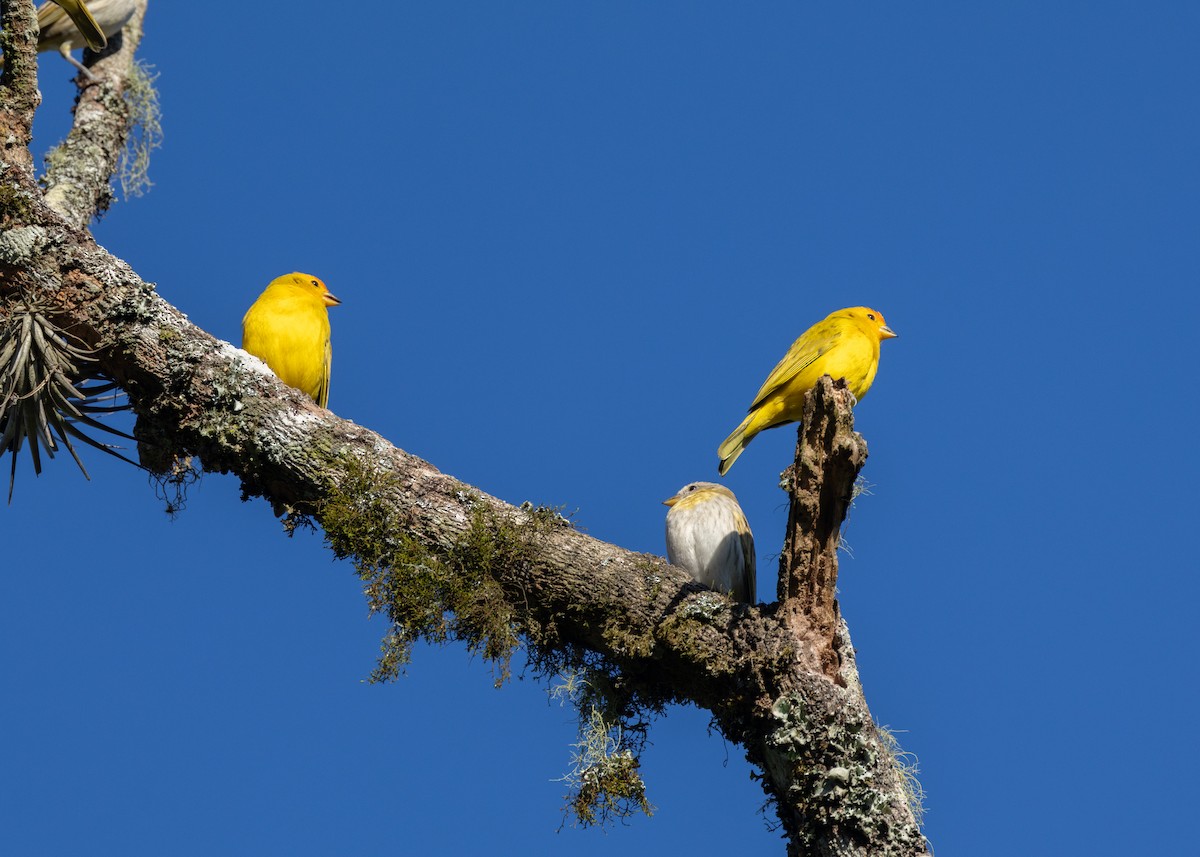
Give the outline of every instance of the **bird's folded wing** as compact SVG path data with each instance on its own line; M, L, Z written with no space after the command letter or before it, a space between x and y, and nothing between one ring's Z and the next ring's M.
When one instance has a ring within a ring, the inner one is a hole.
M331 343L329 339L326 339L324 348L323 375L315 400L320 407L328 407L328 402L331 374Z
M786 384L832 348L841 334L837 327L821 325L811 329L796 341L766 379L748 410L752 411L781 386Z
M756 590L756 561L753 537L748 527L745 532L739 533L743 552L745 569L746 601L751 604L757 603Z

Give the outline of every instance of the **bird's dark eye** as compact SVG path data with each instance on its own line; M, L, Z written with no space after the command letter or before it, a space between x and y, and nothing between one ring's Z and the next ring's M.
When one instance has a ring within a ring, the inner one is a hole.
M871 313L868 313L867 317L871 320L875 320L875 314Z

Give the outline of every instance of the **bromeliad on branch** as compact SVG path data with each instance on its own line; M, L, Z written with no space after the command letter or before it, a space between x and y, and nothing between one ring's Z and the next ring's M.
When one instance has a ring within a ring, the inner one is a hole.
M57 327L37 305L27 304L0 324L0 455L11 453L9 502L12 496L17 459L27 440L35 472L40 475L42 448L51 459L62 443L86 476L90 478L71 441L74 438L133 464L113 447L90 436L83 428L91 428L132 440L131 436L97 420L94 416L128 408L126 404L115 404L117 384L101 372L90 350L69 332Z

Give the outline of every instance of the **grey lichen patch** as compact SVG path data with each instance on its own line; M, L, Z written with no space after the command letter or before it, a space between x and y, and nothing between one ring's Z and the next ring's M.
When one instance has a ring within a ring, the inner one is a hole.
M724 614L728 613L733 604L729 597L721 595L715 592L703 592L684 602L675 615L681 618L688 618L708 623L712 622Z
M809 822L799 834L800 854L815 848L825 832L835 829L841 832L890 842L889 848L882 853L911 853L916 843L908 839L917 833L890 827L897 814L888 810L898 797L879 777L880 771L893 764L892 759L880 759L874 725L850 710L837 721L810 716L799 695L788 695L776 700L770 711L778 725L767 737L767 763L778 782L791 781L789 800Z
M247 427L255 420L245 417L246 407L243 399L246 386L245 370L238 359L210 360L210 346L187 337L176 336L172 328L166 326L158 328L158 341L168 352L168 364L177 372L180 385L194 383L204 388L208 406L190 415L196 422L196 431L200 436L220 440L222 446L237 454L245 444ZM295 443L296 434L262 432L257 435L264 459L276 462L290 458L294 450L285 444ZM304 432L305 443L311 446L320 444L322 437L315 429ZM217 347L221 357L225 357L226 348ZM197 375L197 367L205 366L207 370Z
M221 449L234 450L242 447L244 440L244 428L240 423L221 412L214 412L206 415L192 425L195 435L210 441ZM269 438L262 438L263 456L271 460L280 460L285 457L284 450L273 447Z
M138 289L122 289L120 301L111 305L111 315L114 319L148 325L160 325L166 321L162 315L162 302L154 295L154 285L150 283L142 283Z
M46 246L48 238L46 229L36 226L25 226L12 229L0 230L0 264L7 266L18 267L25 264L42 250ZM0 199L0 209L4 204L4 200Z
M141 459L159 481L159 491L167 500L168 511L173 514L181 506L176 497L175 485L186 486L195 480L188 472L199 469L195 458L198 446L204 446L204 469L219 473L234 469L245 470L250 476L243 481L252 483L254 471L246 452L253 420L245 415L241 402L242 383L227 362L210 360L211 345L186 335L159 318L142 329L136 347L154 347L162 351L161 363L169 368L169 376L163 379L168 392L159 387L131 387L129 391L139 415L136 431ZM149 294L136 293L118 305L125 317L152 313ZM278 447L276 437L265 432L258 435L262 458L276 461L289 451ZM262 493L251 484L246 496ZM188 463L181 471L180 457Z
M771 715L782 724L781 728L786 728L791 731L798 727L802 728L807 724L803 700L797 695L785 695L774 702L771 707Z
M240 395L242 387L234 373L217 369L207 379L209 406L189 414L192 428L198 436L215 441L217 448L230 450L235 454L246 444L246 426L239 415L242 410ZM184 383L190 378L199 356L188 351L190 344L187 339L162 338L160 333L160 342L165 343L173 356L169 365L179 368L183 374L179 380ZM278 442L271 434L263 433L259 439L265 459L276 461L286 457L287 450L274 446Z

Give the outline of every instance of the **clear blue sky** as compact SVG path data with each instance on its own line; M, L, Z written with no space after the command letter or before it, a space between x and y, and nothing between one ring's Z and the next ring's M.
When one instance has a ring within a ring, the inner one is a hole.
M589 533L629 548L662 553L663 500L687 480L715 478L715 450L794 337L834 308L870 304L901 334L886 344L877 383L856 413L871 452L864 474L875 488L853 511L839 587L873 713L921 760L929 836L940 855L1183 854L1193 851L1196 750L1186 721L1195 710L1197 559L1185 535L1196 519L1199 146L1196 51L1200 10L1192 3L818 4L461 2L359 4L345 21L334 3L238 4L236 33L207 7L154 1L142 55L158 69L166 135L148 196L116 205L94 232L206 331L237 342L241 315L270 278L295 269L321 275L335 292L332 409L504 500L566 505ZM783 854L740 749L707 732L704 713L676 708L654 726L643 769L657 813L605 832L558 827L574 719L530 679L494 691L489 668L457 647L419 650L406 678L391 686L366 685L383 625L370 622L351 567L332 561L318 534L286 538L263 500L242 504L235 479L207 475L173 522L141 473L89 453L90 483L62 458L38 481L23 461L13 505L0 513L7 548L0 583L1 852L17 855L403 854ZM759 543L759 599L771 601L786 510L775 477L790 462L795 434L786 428L759 436L729 474ZM44 152L66 129L71 69L44 54L37 148Z

